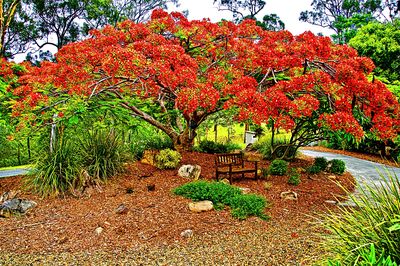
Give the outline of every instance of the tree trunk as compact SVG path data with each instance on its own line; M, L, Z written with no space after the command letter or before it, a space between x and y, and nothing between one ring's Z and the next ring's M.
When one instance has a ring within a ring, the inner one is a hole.
M243 137L243 143L246 143L246 131L249 131L250 127L249 123L245 123L245 125Z
M182 151L191 151L194 145L194 140L197 134L195 129L186 129L179 135L177 135L173 137L172 138L174 146L175 149L181 152Z
M29 162L31 159L31 148L30 141L30 137L27 137L27 144L28 156Z
M218 124L215 124L214 127L214 141L217 142L218 138Z

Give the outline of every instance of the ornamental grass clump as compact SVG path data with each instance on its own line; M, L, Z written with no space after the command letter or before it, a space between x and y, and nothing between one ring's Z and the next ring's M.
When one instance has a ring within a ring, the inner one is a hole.
M123 164L127 159L127 151L121 138L114 130L100 129L102 130L96 130L88 131L80 140L82 162L83 166L92 180L90 181L104 181L108 178L115 175L123 170Z
M78 179L80 179L82 171L82 167L79 161L79 156L77 156L77 150L74 144L64 139L60 139L54 146L52 151L50 152L49 147L43 148L39 153L35 164L32 171L24 178L24 188L44 197L49 196L53 196L61 194L72 188Z
M195 181L183 185L174 189L173 193L196 201L209 200L213 202L214 208L219 209L224 209L225 205L230 206L232 216L238 219L245 219L250 216L256 216L264 220L270 218L264 214L264 210L267 205L267 202L265 198L261 196L253 194L242 194L242 191L237 187L220 182Z
M324 236L326 240L323 244L324 248L333 256L333 260L346 265L387 265L385 264L363 264L365 259L365 254L369 254L372 243L377 258L389 259L393 262L400 264L400 181L398 177L388 172L386 178L381 174L382 179L380 184L364 184L359 188L360 192L356 195L350 194L350 200L354 202L356 206L355 208L339 206L337 210L333 210L320 216L321 225L331 233Z

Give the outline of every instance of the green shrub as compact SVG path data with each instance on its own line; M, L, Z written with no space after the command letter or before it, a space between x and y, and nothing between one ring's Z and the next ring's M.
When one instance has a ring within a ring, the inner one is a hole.
M385 264L359 264L363 261L360 258L370 253L370 245L374 243L374 250L377 258L391 258L392 262L400 263L400 179L396 176L388 173L388 177L382 177L380 185L366 183L360 186L360 191L357 196L349 193L350 200L355 203L356 208L351 208L344 206L340 206L336 209L323 214L318 218L322 226L330 233L325 235L324 246L333 259L345 265L387 265Z
M258 216L262 219L267 219L268 217L263 212L266 206L266 199L257 195L243 195L240 189L236 187L220 182L195 181L195 182L188 183L174 189L172 193L197 201L208 200L212 201L215 209L223 209L225 205L230 206L232 210L231 212L233 217L240 219L244 219L252 215Z
M299 185L301 181L300 179L300 175L297 171L296 169L292 168L290 172L290 176L288 180L288 184L297 186L298 185Z
M234 150L239 149L240 149L240 146L236 144L232 143L222 144L224 143L219 143L212 141L208 140L204 140L200 142L198 146L195 147L195 150L201 152L214 154L215 153L227 153Z
M252 194L245 194L243 195L237 195L231 198L230 202L231 212L232 216L241 220L248 218L250 216L256 216L260 218L265 220L269 218L268 216L264 214L264 210L266 206L266 199L258 195Z
M307 168L307 172L310 174L317 174L321 172L321 168L320 167L316 165L313 165Z
M34 166L32 171L24 178L24 184L25 188L34 192L42 196L46 196L57 195L65 192L71 188L73 188L76 181L80 179L82 170L82 166L79 162L79 156L75 145L67 141L61 140L55 145L53 152L49 151L48 147L42 149Z
M80 139L82 160L83 167L85 168L91 178L103 181L112 176L122 171L123 169L123 164L127 158L127 153L124 148L124 144L120 137L116 134L114 130L107 130L103 129L101 130L97 130L89 131Z
M187 183L173 190L174 194L186 197L192 199L193 201L197 201L208 200L212 201L214 205L222 203L222 204L229 205L230 199L237 195L241 195L241 191L239 188L220 182L195 181L197 182L193 182Z
M272 161L269 167L269 173L273 175L279 175L281 176L286 174L288 169L288 162L285 161L280 159L276 159Z
M321 171L325 171L327 168L328 164L328 160L324 157L316 157L314 161L314 165L319 167Z
M338 174L340 175L344 173L346 168L345 163L343 160L338 159L334 159L329 162L330 166L329 170L330 170L331 173Z
M143 154L145 150L160 150L169 148L173 148L173 142L169 137L164 134L151 131L152 130L148 130L142 133L144 134L140 134L133 136L134 140L131 140L132 144L130 146L130 151L134 158L138 160L142 159Z
M158 152L160 153L155 156L156 163L156 167L160 169L175 169L179 164L181 160L181 156L179 152L169 149L165 149Z

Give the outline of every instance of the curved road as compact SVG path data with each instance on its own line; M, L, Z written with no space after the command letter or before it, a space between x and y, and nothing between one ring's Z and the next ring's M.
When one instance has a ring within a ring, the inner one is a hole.
M14 176L24 175L31 169L12 169L8 170L0 170L0 178Z
M346 170L352 174L356 178L357 182L361 182L374 183L379 184L380 180L382 180L382 176L387 177L388 172L393 175L395 175L400 179L400 168L396 167L387 166L382 164L369 161L349 156L338 154L326 152L322 152L310 150L301 150L301 153L308 156L315 157L324 157L329 160L334 159L340 159L344 161L346 165Z
M382 164L369 161L349 156L339 154L309 150L303 150L303 148L300 152L305 155L313 157L324 157L329 160L334 159L340 159L344 161L346 165L346 171L350 172L353 175L357 182L358 186L363 186L363 184L367 184L373 187L381 187L382 178L388 179L388 173L394 177L400 178L400 168L396 167L388 166ZM350 201L346 205L352 205ZM357 195L357 189L355 193Z

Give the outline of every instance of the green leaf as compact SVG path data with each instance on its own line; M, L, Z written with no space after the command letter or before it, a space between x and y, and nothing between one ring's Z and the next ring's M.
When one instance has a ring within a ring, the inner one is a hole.
M388 228L390 232L396 231L400 230L400 223L397 223L392 226Z
M77 116L73 116L68 119L68 124L71 125L75 125L79 123L79 117Z

